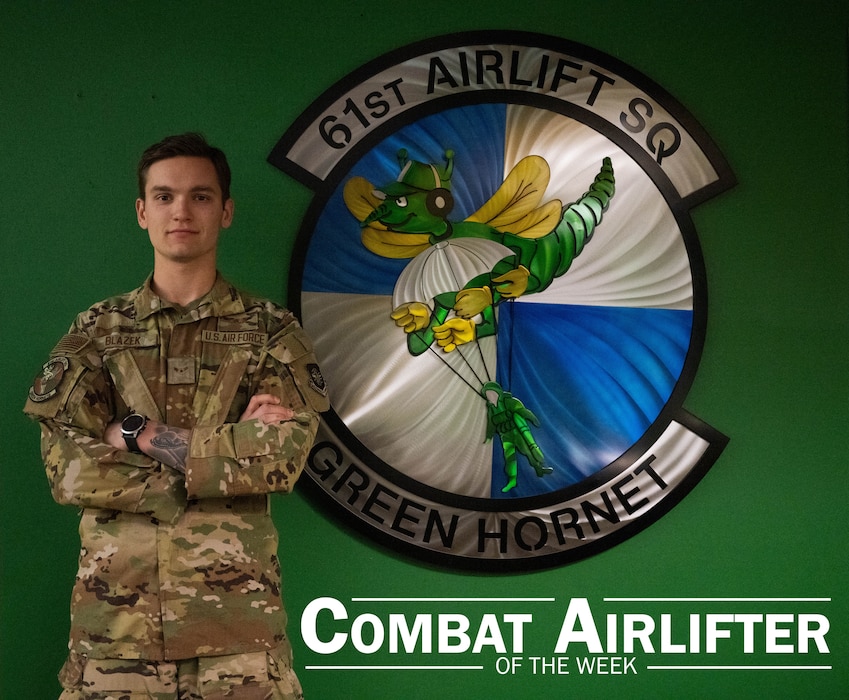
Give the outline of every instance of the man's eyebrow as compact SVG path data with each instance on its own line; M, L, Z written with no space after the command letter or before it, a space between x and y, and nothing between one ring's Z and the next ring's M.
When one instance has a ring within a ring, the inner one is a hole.
M190 189L190 192L215 192L215 187L211 185L198 185ZM151 190L159 192L171 192L175 189L166 185L152 185Z

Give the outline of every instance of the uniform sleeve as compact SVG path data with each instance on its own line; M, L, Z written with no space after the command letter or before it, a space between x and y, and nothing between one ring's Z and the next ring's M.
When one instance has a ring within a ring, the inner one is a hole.
M317 431L321 413L329 407L326 388L307 336L296 322L292 322L267 342L251 384L253 393L269 393L279 397L284 405L296 411L292 419L268 425L259 420L246 421L215 426L197 426L193 429L186 466L186 486L189 498L214 498L291 491L303 470Z
M182 510L186 498L181 476L147 457L116 449L101 440L104 431L114 414L111 386L100 357L88 336L73 330L57 344L33 384L23 412L41 424L41 454L54 499L61 504L89 508L110 509L148 514L169 522Z

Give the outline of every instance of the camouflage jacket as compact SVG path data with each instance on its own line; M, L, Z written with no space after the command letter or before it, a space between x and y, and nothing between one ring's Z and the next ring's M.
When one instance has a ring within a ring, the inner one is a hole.
M286 622L281 596L276 530L269 514L267 496L271 492L289 492L300 474L313 441L321 412L327 408L326 390L306 336L290 311L241 293L219 276L211 292L187 309L174 307L153 293L149 282L131 293L105 300L79 315L34 381L24 412L41 422L42 454L55 501L81 507L79 568L72 596L71 650L96 658L176 659L255 651L280 645ZM171 426L192 429L185 476L147 456L113 448L101 440L106 425L127 415L131 409ZM258 421L237 422L251 395L273 393L296 412L293 419L268 426Z

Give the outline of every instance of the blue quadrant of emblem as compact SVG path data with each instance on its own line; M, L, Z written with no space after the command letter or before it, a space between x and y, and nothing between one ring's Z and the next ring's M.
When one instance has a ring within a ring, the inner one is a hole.
M536 415L542 425L531 430L553 472L539 478L523 457L519 457L518 483L506 497L534 496L573 485L612 462L640 438L663 409L681 373L689 345L692 326L692 312L675 310L517 303L501 305L498 338L498 381ZM499 446L494 444L492 498L504 497L500 490L505 482L503 454Z

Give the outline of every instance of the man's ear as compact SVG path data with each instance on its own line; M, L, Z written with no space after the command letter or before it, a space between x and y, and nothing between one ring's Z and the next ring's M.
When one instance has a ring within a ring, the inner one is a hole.
M223 229L229 228L232 224L235 204L233 198L225 200L222 214L221 227Z
M143 198L137 198L135 205L138 223L141 228L146 230L148 227L146 219L145 203Z

